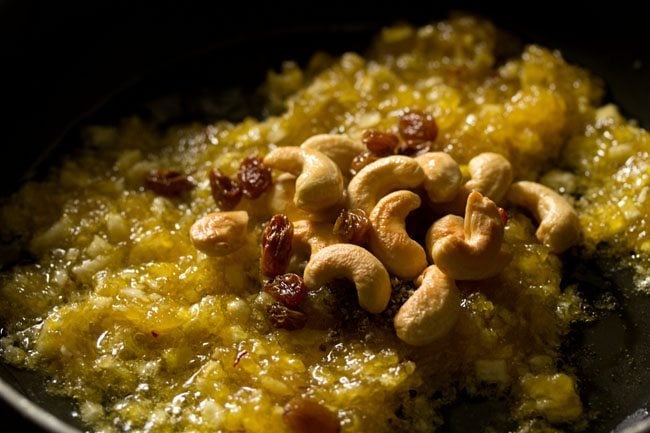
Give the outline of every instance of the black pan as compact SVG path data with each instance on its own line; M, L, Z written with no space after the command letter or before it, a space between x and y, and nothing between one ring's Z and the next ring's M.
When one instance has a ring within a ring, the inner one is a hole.
M568 60L588 68L606 80L609 99L621 106L623 113L650 128L650 43L643 26L643 14L635 11L631 2L610 3L605 8L591 2L572 12L560 3L523 4L514 9L502 4L482 5L476 2L418 4L414 2L348 4L341 2L288 5L275 2L263 5L215 3L209 6L184 2L146 3L97 1L89 3L0 1L0 50L3 68L11 76L2 81L4 106L11 111L2 130L6 157L0 160L0 192L8 195L26 178L37 177L62 154L79 144L79 125L91 122L113 122L125 114L138 113L161 124L190 120L212 121L225 116L235 120L246 114L257 114L254 90L263 80L267 69L289 58L304 62L313 51L321 49L335 54L348 50L363 51L380 27L402 19L418 24L445 17L451 8L479 13L521 38L524 43L533 41L561 50ZM631 272L609 272L615 264L599 258L566 265L565 281L577 283L581 293L595 305L606 295L616 299L615 310L594 310L599 320L575 327L565 345L563 361L576 368L584 403L596 415L589 432L650 432L650 295L635 291ZM83 428L75 417L72 401L46 395L41 377L0 364L0 408L5 416L3 432L11 419L19 423L15 431L73 432ZM445 411L448 432L481 431L488 427L508 432L507 407L504 402L463 400Z

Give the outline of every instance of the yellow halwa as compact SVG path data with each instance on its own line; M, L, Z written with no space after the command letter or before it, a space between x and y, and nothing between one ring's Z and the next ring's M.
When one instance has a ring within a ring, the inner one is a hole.
M76 398L82 420L96 432L284 432L283 407L292 397L305 395L337 413L343 432L432 432L444 422L440 409L464 395L509 398L512 418L523 432L581 428L585 418L575 375L558 364L560 344L572 322L583 317L580 299L572 288L560 289L562 261L536 240L532 221L512 208L505 235L514 259L496 279L458 284L463 297L461 317L449 335L429 346L416 349L397 340L388 314L370 315L356 308L338 312L339 301L321 289L308 297L324 317L310 317L304 329L293 331L272 328L265 314L268 296L260 292L259 255L260 225L270 217L255 201L244 199L237 208L248 210L255 226L244 247L226 258L209 258L192 247L188 234L194 220L216 209L206 174L213 167L232 175L245 155L264 154L274 146L297 145L316 133L343 133L358 139L366 128L392 130L404 108L432 112L441 130L433 148L446 151L462 164L481 151L500 152L512 162L516 179L540 180L575 200L583 228L583 253L593 252L603 241L612 255L631 250L648 264L648 133L621 118L613 107L600 107L602 84L583 69L567 64L559 53L531 44L517 57L501 62L496 29L488 21L462 16L418 28L401 25L384 29L365 56L349 52L336 59L317 53L304 70L289 61L280 72L270 72L264 88L271 117L232 123L182 125L161 131L135 117L123 120L119 125L88 128L88 146L63 161L44 181L27 183L0 208L0 223L5 261L15 263L2 271L0 315L5 332L0 345L4 362L49 374L51 391ZM192 175L198 186L186 197L168 199L143 188L145 174L156 168L173 168Z

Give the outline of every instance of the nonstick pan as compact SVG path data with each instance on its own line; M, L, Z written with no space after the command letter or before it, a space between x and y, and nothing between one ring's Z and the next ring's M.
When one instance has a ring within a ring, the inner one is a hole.
M0 1L0 45L6 77L2 82L6 125L2 127L5 157L0 159L0 186L2 194L9 194L25 179L40 176L47 166L79 143L79 126L94 122L113 122L127 114L140 114L161 124L190 120L209 121L225 117L236 120L247 114L259 115L254 90L263 80L267 70L290 58L303 62L317 49L337 54L349 50L362 52L378 29L402 19L417 24L445 18L451 9L479 13L518 37L523 43L534 42L561 50L567 60L590 69L607 83L608 99L619 105L626 116L637 119L642 126L650 127L650 42L642 25L642 16L629 1L603 7L594 3L574 5L575 11L558 2L531 3L517 6L469 2L397 2L300 4L276 2L264 4L204 4L189 2L58 2ZM604 295L615 299L615 309L594 311L598 320L577 326L565 343L563 361L576 368L584 403L596 415L589 432L650 432L650 294L640 293L634 285L632 271L618 271L614 259L596 258L565 265L565 280L578 284L579 291L595 306ZM0 364L0 394L5 400L0 407L6 417L2 431L71 432L84 428L75 416L73 402L46 394L42 377ZM506 402L463 399L445 411L447 432L482 431L489 427L499 431L509 431ZM18 428L7 428L13 420Z

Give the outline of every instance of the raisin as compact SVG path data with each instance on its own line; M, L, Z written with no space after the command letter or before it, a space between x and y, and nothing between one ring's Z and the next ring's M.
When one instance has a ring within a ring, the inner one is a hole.
M285 215L281 214L276 214L271 218L262 235L261 270L262 274L266 276L273 277L284 273L288 265L290 257L293 235L293 225Z
M425 142L413 143L415 142L407 143L409 142L402 143L398 149L398 153L402 155L411 156L415 156L431 151L431 141L423 141Z
M383 132L372 129L364 131L362 138L363 143L364 143L369 151L378 156L385 156L393 154L399 143L399 139L394 133Z
M498 213L501 219L504 226L508 223L509 219L509 215L507 211L504 209L500 207L498 209Z
M229 210L235 207L242 197L242 190L238 181L227 176L217 169L214 169L209 172L209 178L212 195L217 205L221 210Z
M361 169L373 162L374 162L380 158L370 151L366 151L354 157L351 163L350 168L350 174L353 176L357 174Z
M178 196L193 189L195 186L193 182L188 179L185 175L175 170L169 169L158 169L149 172L145 180L145 187L160 195L169 197Z
M333 232L336 235L344 242L360 245L364 245L368 240L370 224L365 212L361 209L343 209L340 213L334 225Z
M243 194L248 198L253 199L257 198L269 188L272 182L271 170L263 164L263 163L257 156L252 156L245 159L241 164L238 171L238 179L242 189Z
M267 313L271 322L274 327L289 330L296 330L304 328L307 321L307 316L303 313L299 311L291 309L279 302L277 302L270 305L267 309Z
M438 134L438 127L434 117L430 114L419 110L410 110L401 116L398 123L398 127L400 135L407 144L414 144L429 141L435 141Z
M305 297L307 290L302 278L298 275L293 273L288 273L276 276L273 280L266 282L263 288L265 292L271 295L276 300L289 307L296 307L302 302Z
M324 406L311 400L300 397L294 397L284 406L283 419L292 432L297 433L338 433L341 429L340 423L336 414Z

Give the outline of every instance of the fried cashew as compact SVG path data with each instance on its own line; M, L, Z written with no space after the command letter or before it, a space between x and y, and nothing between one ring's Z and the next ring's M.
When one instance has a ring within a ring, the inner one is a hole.
M356 286L360 307L372 313L380 313L387 307L391 293L391 287L389 275L382 263L366 249L352 244L335 244L322 249L312 256L304 271L304 282L308 288L314 290L334 280L343 278L352 280Z
M579 241L581 232L579 219L574 209L562 196L546 186L533 182L521 181L513 184L510 188L507 197L510 202L531 212L539 224L536 234L537 239L549 248L551 252L558 254L564 252Z
M427 248L434 263L443 272L455 280L478 280L492 277L500 273L510 260L511 256L506 246L503 242L504 226L497 207L493 201L474 190L468 197L464 219L459 217L451 216L445 217L435 222L428 231L426 238Z
M272 168L290 173L297 176L295 187L294 202L299 208L309 212L318 212L332 207L342 202L344 196L343 177L337 165L329 158L319 151L294 147L281 147L275 149L265 156L264 164Z
M469 161L468 167L471 178L464 186L471 191L477 191L497 203L501 201L505 196L512 181L513 177L512 167L510 163L506 158L499 154L490 152L486 152L478 155Z
M368 165L359 171L352 179L348 187L349 208L359 208L369 214L381 197L395 190L415 188L421 185L425 179L424 172L416 160L409 157L396 155L382 158Z
M405 228L405 219L410 212L418 208L421 203L420 197L411 191L401 190L389 194L381 199L374 208L369 217L372 226L369 241L369 249L384 265L389 272L402 279L413 279L427 267L427 260L425 251L417 242L411 239Z
M286 215L291 220L297 220L309 218L309 213L308 213L296 206L293 200L295 193L295 189L296 177L288 173L281 173L273 183L265 197L268 211L271 215L282 213Z
M326 134L320 134L311 137L302 143L300 147L306 149L320 151L332 160L339 168L344 175L350 173L350 166L354 157L367 150L365 146L360 142L355 141L344 135Z
M210 256L225 256L241 248L245 243L249 218L248 213L244 211L228 211L211 213L201 218L194 223L190 230L190 239L194 246L199 250Z
M311 255L328 246L339 243L338 237L333 232L333 227L331 223L313 221L308 219L300 220L293 223L294 229L293 244L292 251L306 251Z
M425 174L424 187L428 196L432 203L441 203L448 202L454 199L458 193L461 186L463 176L457 162L448 154L444 152L428 152L415 158L422 168Z
M462 238L465 236L464 223L464 218L456 215L447 215L434 222L426 233L425 244L428 251L430 252L435 242L447 236L456 236Z
M476 191L498 203L502 201L508 191L513 179L512 167L510 163L506 158L499 154L490 152L485 152L476 156L469 161L468 168L470 179L463 185L460 188L454 199L446 203L442 203L436 207L437 213L448 214L462 215L464 211L468 197L472 191Z
M419 287L399 309L393 321L397 336L408 344L419 346L428 344L444 336L452 329L459 317L461 308L460 304L461 298L459 291L453 279L448 276L434 265L426 268L416 282Z

